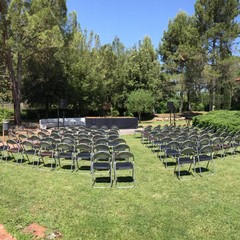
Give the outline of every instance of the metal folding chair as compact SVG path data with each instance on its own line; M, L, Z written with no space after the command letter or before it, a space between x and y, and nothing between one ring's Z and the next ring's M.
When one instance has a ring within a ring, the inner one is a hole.
M93 154L91 164L92 183L92 187L99 188L106 188L106 186L96 186L96 183L99 182L103 182L105 183L107 179L107 183L109 183L108 187L110 188L112 185L112 156L110 153L103 151L105 152L98 152ZM103 172L107 172L109 174L103 176L102 174Z
M121 188L131 188L135 186L134 171L134 156L131 152L127 151L121 151L115 155L113 159L114 163L114 178L116 185L116 187ZM119 185L120 182L128 182L133 183L130 185ZM121 171L121 174L118 173ZM130 171L130 175L129 173Z
M209 166L210 163L212 163L213 167L212 171L211 171L213 175L215 172L215 167L213 155L213 147L211 145L207 145L205 146L204 146L199 150L197 155L196 157L196 161L199 165L199 168L201 176L202 176L202 172L203 168L201 165L202 162L207 162L205 169L210 171Z
M196 151L195 149L191 147L188 147L181 150L180 154L177 158L176 161L176 165L174 171L175 173L177 168L178 168L177 173L178 178L181 179L181 167L183 167L183 165L189 164L189 168L188 168L187 172L193 174L191 175L196 176L192 173L191 169L192 163L194 167L194 174L195 172L195 161Z

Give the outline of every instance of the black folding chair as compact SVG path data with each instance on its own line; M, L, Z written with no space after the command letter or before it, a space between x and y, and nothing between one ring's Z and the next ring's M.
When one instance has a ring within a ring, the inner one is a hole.
M22 153L23 149L21 145L16 141L11 139L8 139L7 142L7 149L8 155L14 159L16 163L19 163L19 159L21 164L23 160L23 158ZM18 154L21 154L20 160L19 157L20 155Z
M110 188L112 185L112 156L110 153L103 151L105 152L98 152L93 154L91 164L92 183L92 187L97 188L106 188L106 186L97 186L96 183L99 182L106 182L106 179L109 184L108 187ZM109 174L102 176L102 175L103 172L107 172Z
M207 164L205 168L203 169L210 171L209 166L210 163L212 163L213 167L211 171L213 175L215 172L215 167L213 155L213 147L211 145L207 145L205 146L204 146L199 150L197 155L196 157L196 161L199 165L200 175L202 176L203 167L201 165L202 162L207 162Z
M37 164L38 168L40 166L40 162L42 162L45 167L46 165L46 161L45 163L44 159L50 160L51 162L51 170L53 170L53 163L55 168L57 166L56 157L56 149L55 145L50 143L50 142L41 141L39 145L38 158ZM33 163L34 165L34 162Z
M82 144L78 144L75 148L76 153L75 158L77 169L78 170L82 168L83 170L85 166L79 167L79 161L82 162L82 161L86 161L90 163L91 162L92 154L92 146L88 144L80 143ZM90 165L89 168L90 170Z
M113 159L114 161L114 177L116 185L116 187L121 188L131 188L135 186L134 171L134 156L131 152L127 151L121 151L115 155ZM120 182L128 182L133 183L130 185L119 185ZM119 177L119 171L121 171L121 175ZM129 172L130 170L130 174L129 176ZM123 173L124 170L124 175Z
M72 172L75 167L75 163L74 152L74 147L72 145L65 143L59 143L57 148L56 157L58 159L58 163L61 168L63 168L63 165L61 165L61 161L67 160L71 162L71 170Z
M181 179L181 168L184 165L188 164L189 166L187 172L193 174L191 175L196 176L192 173L191 169L192 163L194 167L194 174L195 172L195 159L196 151L195 149L191 147L187 147L182 150L181 151L179 156L177 157L176 164L174 171L175 172L176 172L176 168L178 168L177 172L178 174L178 178Z

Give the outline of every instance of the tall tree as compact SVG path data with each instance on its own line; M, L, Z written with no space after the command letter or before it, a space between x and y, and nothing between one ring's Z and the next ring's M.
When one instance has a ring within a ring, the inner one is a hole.
M23 68L24 43L25 39L24 36L26 31L25 28L27 24L27 12L29 8L29 1L11 0L13 1L5 0L0 1L0 15L1 23L0 28L1 34L2 50L4 58L7 71L9 75L9 80L11 84L12 93L14 105L14 116L16 124L21 124L21 114L20 110L21 94L21 84Z
M159 47L159 52L164 63L164 69L167 73L172 74L178 88L180 99L180 104L179 111L182 112L184 100L184 93L188 92L188 97L191 90L193 93L194 86L192 76L190 70L192 64L197 61L192 57L197 55L199 56L201 55L198 31L195 25L195 21L194 17L189 16L184 12L179 12L174 19L169 21L168 30L164 32L163 36L162 41Z
M57 57L58 52L61 51L64 44L64 38L66 18L66 6L65 1L60 0L48 1L33 0L29 10L27 31L29 39L31 39L31 53L26 60L26 69L27 73L24 79L24 98L30 105L39 104L45 107L47 117L50 104L58 103L60 98L65 98L65 91L67 88L67 84L63 76L63 66L61 62Z
M21 96L22 80L26 73L25 69L27 60L34 55L38 55L38 58L42 58L39 52L43 52L52 47L55 47L61 40L61 30L63 17L66 12L66 5L65 0L55 0L51 1L43 0L44 1L36 0L1 0L0 5L0 25L2 48L6 68L9 75L9 80L11 84L12 93L14 105L14 115L16 124L21 124L21 108L20 110Z
M195 13L197 20L198 29L203 43L203 47L206 51L208 55L208 63L215 72L221 71L220 78L213 78L210 82L209 88L210 96L210 110L215 106L218 108L222 108L224 105L221 100L222 96L230 96L231 89L226 87L226 75L229 75L225 72L230 68L219 68L218 64L222 61L228 58L232 55L232 45L234 40L238 37L240 32L239 25L236 20L236 17L239 16L239 8L240 10L239 0L197 0L195 4ZM230 104L226 104L225 108L229 108Z

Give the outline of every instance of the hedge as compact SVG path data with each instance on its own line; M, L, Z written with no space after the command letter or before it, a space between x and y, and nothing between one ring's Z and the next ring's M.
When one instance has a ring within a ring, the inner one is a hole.
M195 116L193 119L193 125L197 125L200 127L205 127L210 126L216 129L222 128L223 129L228 129L226 130L235 132L239 130L240 130L240 111L220 110L215 110L217 111L212 111L208 113L203 115Z

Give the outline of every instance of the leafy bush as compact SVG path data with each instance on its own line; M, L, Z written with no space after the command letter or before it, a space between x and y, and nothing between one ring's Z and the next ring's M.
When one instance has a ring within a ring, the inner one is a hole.
M192 105L192 110L195 111L204 111L205 107L203 103L195 104L194 102Z
M126 104L125 104L128 110L129 111L133 113L137 113L139 118L139 121L141 121L141 117L142 113L151 113L154 107L155 100L151 92L147 90L141 89L137 89L139 90L132 91L129 95Z
M211 126L215 128L215 129L222 128L226 129L225 128L229 131L233 131L235 132L239 130L240 130L240 111L219 110L218 110L216 111L212 111L206 114L194 117L193 120L193 125L199 125L200 127L204 127Z
M8 119L12 117L13 115L13 111L12 110L0 108L0 121L2 122L3 119Z
M110 114L112 117L116 117L120 115L118 110L111 108L110 110Z
M12 110L0 108L0 133L2 133L2 123L4 119L8 119L12 118L13 114L13 111Z

